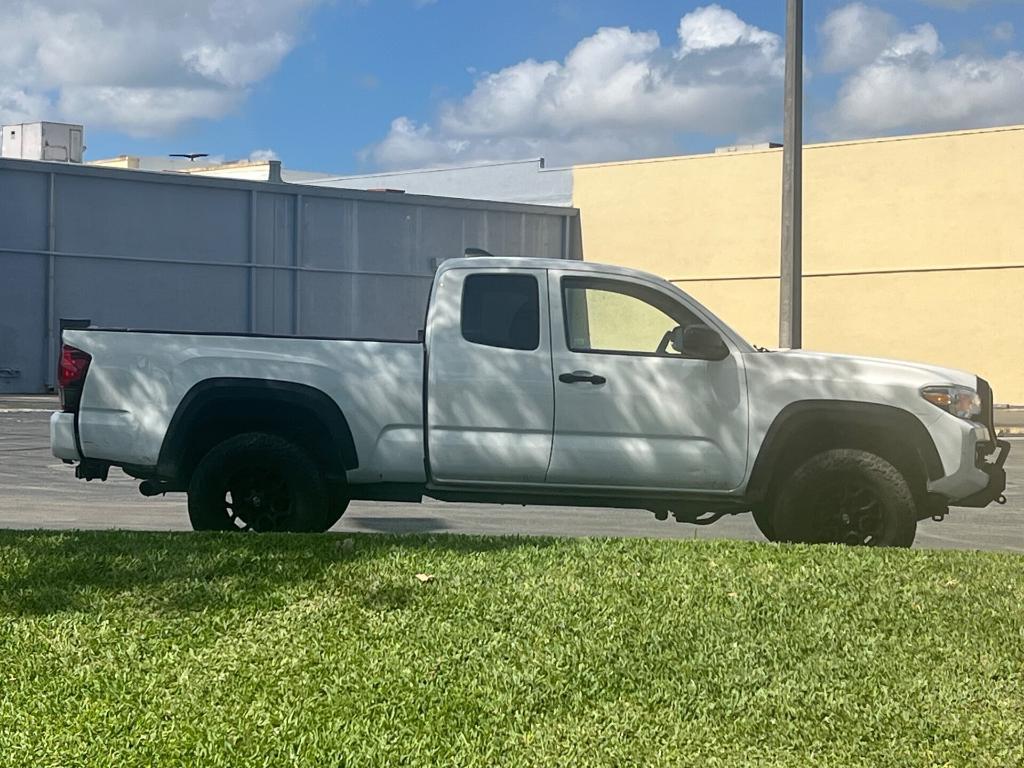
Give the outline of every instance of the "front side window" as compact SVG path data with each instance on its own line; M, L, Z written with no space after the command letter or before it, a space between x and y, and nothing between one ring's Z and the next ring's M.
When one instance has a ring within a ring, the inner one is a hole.
M571 351L680 356L669 343L673 329L702 323L691 311L661 292L631 283L597 278L563 278L562 291L566 327L567 345Z
M534 276L517 274L473 274L466 278L463 289L461 321L461 330L464 339L475 344L519 350L534 350L538 348L540 332L539 289L538 282Z

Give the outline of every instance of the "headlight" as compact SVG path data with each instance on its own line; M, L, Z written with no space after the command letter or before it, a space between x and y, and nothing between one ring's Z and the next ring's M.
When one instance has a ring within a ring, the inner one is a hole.
M931 403L959 418L968 419L974 419L981 414L982 407L980 395L972 388L958 386L934 386L921 389L922 397Z

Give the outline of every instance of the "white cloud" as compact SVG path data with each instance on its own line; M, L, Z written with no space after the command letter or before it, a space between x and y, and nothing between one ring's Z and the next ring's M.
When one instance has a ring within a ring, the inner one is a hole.
M976 53L947 56L935 28L929 24L922 24L908 31L893 34L875 58L852 72L840 88L835 105L824 119L827 128L834 136L869 135L897 131L925 131L983 127L1024 121L1024 55L1013 51L999 58Z
M23 89L16 88L0 84L0 123L7 124L13 124L32 121L50 114L52 107L48 100L44 95L27 92Z
M820 29L824 44L823 63L824 70L832 72L845 71L871 62L888 46L896 26L896 19L890 14L860 2L855 2L834 11L827 16Z
M103 126L121 130L136 136L150 136L163 134L180 125L194 119L223 117L237 107L245 96L242 92L215 88L166 86L157 88L79 85L60 89L55 111L62 118L82 123L86 126Z
M245 100L248 88L271 73L294 46L307 11L320 0L150 0L128 3L117 0L16 0L4 10L4 22L0 29L0 108L1 120L55 118L84 122L89 126L110 128L141 136L165 134L194 119L223 117ZM23 94L17 100L9 92Z
M272 149L266 148L253 150L248 157L249 160L254 162L271 161L280 160L279 155Z
M207 43L184 52L183 57L189 68L206 79L233 88L243 87L261 79L273 71L293 46L293 40L285 35L277 33L251 44L235 41L220 44Z
M494 73L481 75L467 97L442 105L433 123L419 123L404 115L393 120L388 134L364 153L377 166L392 168L443 163L546 155L555 164L672 152L678 149L678 135L686 133L745 135L763 133L778 120L784 64L780 37L748 24L731 11L710 4L683 16L678 27L678 46L664 47L656 33L604 27L578 43L562 61L525 60Z
M882 60L908 60L920 57L929 58L937 56L942 53L943 49L936 30L931 24L926 23L917 26L908 32L901 33L893 37L888 45L882 53Z
M716 4L686 14L680 21L677 32L681 43L678 56L697 51L706 51L744 45L772 48L778 44L778 37L774 34L754 27L742 21L733 11L722 8Z

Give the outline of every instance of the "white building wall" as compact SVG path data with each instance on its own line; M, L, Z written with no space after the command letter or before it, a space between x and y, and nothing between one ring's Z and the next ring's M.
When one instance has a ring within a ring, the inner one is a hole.
M572 168L545 168L543 157L525 160L432 168L359 175L341 176L309 180L307 184L353 189L390 189L415 194L521 203L566 206L572 205Z

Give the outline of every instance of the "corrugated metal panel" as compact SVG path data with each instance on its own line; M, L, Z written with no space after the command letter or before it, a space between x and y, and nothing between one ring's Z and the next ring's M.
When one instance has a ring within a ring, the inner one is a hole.
M0 267L0 392L34 392L51 386L60 318L89 318L95 325L161 329L414 338L422 323L430 280L439 261L461 255L466 247L481 247L499 255L580 258L576 209L183 176L119 169L0 159Z

